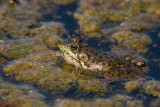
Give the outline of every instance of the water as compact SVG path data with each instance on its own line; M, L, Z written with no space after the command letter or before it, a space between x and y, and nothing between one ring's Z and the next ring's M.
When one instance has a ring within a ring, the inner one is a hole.
M76 89L76 87L71 90L70 90L64 94L63 98L83 99L90 100L94 100L94 98L108 98L113 96L117 94L123 94L128 95L134 97L139 100L143 100L144 103L146 107L148 106L149 107L149 104L151 100L157 99L157 97L154 97L150 95L143 93L143 95L141 95L140 89L137 90L130 93L127 93L124 89L124 85L125 81L121 81L123 82L115 82L108 84L109 86L109 90L113 90L112 91L111 93L107 93L104 95L103 96L99 95L98 96L94 94L79 95L79 94ZM53 13L52 13L45 15L43 20L38 20L47 22L54 21L62 22L68 33L72 38L74 34L74 36L81 37L81 34L75 32L79 27L78 23L76 19L74 19L73 13L75 12L78 7L78 2L64 6L59 6L56 15L61 17L59 18L53 17ZM158 27L155 31L151 32L148 34L151 38L153 42L153 43L148 46L149 48L149 52L147 52L144 56L147 60L147 67L148 65L150 69L147 74L144 75L147 76L152 79L159 81L160 81L160 41L160 37L158 37L158 33L160 33L160 27ZM88 43L91 47L104 51L109 51L111 43L107 42L101 42L96 39L88 39L90 40L84 42ZM55 103L52 101L57 99L51 95L46 94L40 91L37 92L42 93L46 96L46 102L49 104ZM3 80L11 83L18 84L24 84L22 83L9 80L5 77L3 77ZM35 86L33 85L35 88L39 88L35 85ZM72 14L67 14L69 12ZM146 97L144 101L144 96ZM9 39L12 39L10 36ZM13 61L11 60L9 59L9 61ZM64 38L67 39L69 38Z

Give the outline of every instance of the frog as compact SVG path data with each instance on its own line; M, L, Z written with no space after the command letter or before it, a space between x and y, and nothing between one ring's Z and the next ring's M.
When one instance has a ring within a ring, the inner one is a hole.
M100 50L97 50L88 45L87 43L83 42L81 38L77 37L74 37L76 38L72 38L70 41L66 41L66 42L59 45L58 46L61 51L63 55L63 57L67 63L73 65L77 68L86 70L91 72L94 74L98 75L107 79L121 79L125 78L134 77L141 75L143 75L145 71L144 70L143 68L146 67L146 62L144 58L135 51L130 48L126 46L117 46L115 47L110 51L105 52Z

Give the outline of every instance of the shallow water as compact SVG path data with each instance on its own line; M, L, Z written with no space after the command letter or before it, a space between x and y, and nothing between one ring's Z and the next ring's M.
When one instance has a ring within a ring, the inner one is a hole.
M68 71L69 71L70 74L66 80L67 82L63 84L58 84L59 78L57 79L49 81L45 77L38 79L42 81L42 83L38 82L32 82L32 79L28 81L27 79L21 79L24 77L18 77L20 74L13 73L9 71L9 73L4 72L4 68L6 68L10 65L17 66L13 63L22 58L22 62L27 60L29 63L28 59L32 56L26 57L28 56L16 57L12 58L7 56L6 60L9 62L3 65L1 65L1 73L2 81L14 85L22 86L26 84L37 93L43 96L45 100L40 100L48 106L56 106L56 104L61 103L61 101L69 98L70 99L78 99L77 101L81 100L79 99L84 99L84 101L92 100L94 103L95 99L111 99L115 101L114 97L118 94L126 95L127 96L131 96L134 100L138 100L142 101L145 107L151 107L150 102L160 98L160 89L158 86L157 91L159 95L147 94L147 92L144 92L145 88L149 88L148 87L144 87L142 86L146 83L144 82L142 83L139 88L131 92L127 92L124 87L125 87L125 83L130 80L114 82L107 84L106 84L107 90L109 90L110 91L105 93L97 91L99 92L81 92L81 88L85 88L85 86L81 86L80 90L79 87L79 78L83 81L87 82L89 81L85 81L84 77L78 77L78 79L74 80L75 79L77 75L75 77L71 76L72 74L71 70L75 68L67 64L67 68L68 66L70 67ZM80 25L78 24L78 20L74 18L74 14L79 6L79 2L76 2L71 4L65 5L56 5L57 7L57 11L53 10L50 12L44 15L42 19L36 19L36 25L32 27L37 29L37 26L41 26L39 22L46 22L48 23L52 21L57 22L64 24L63 28L64 27L68 33L63 35L71 35L69 36L60 36L63 42L63 39L67 40L73 37L81 37L87 43L92 47L98 50L107 51L111 51L111 46L115 43L111 43L110 41L101 42L102 39L92 38L90 38L86 40L82 35L86 35L85 34L77 32L77 30L80 30ZM147 66L148 66L150 70L144 75L142 79L144 78L144 81L155 80L159 82L160 85L160 43L160 23L157 28L151 30L154 30L152 31L146 32L142 32L146 34L151 38L152 42L152 43L146 46L150 50L144 54L143 55L144 57L147 61ZM37 37L35 40L30 40L33 41L39 40L41 45L41 40L37 39L37 38L41 38L41 34L36 35L36 33L30 36L31 32L24 34L27 35L23 37L18 36L16 37L12 36L12 32L6 30L5 33L7 32L6 37L2 36L0 36L1 40L6 41L7 41L9 45L11 39L15 42L14 40L21 41L22 37L26 39L38 36ZM58 89L54 87L51 86L52 82L56 80L57 85L56 87L60 87L61 88L61 85L68 88L68 90L63 89ZM46 42L47 46L49 47L49 51L54 51L58 49L53 46L47 44L49 44L50 43ZM49 63L42 65L41 64L41 63L45 63L49 60L43 62L39 62L41 66L39 67L44 68L46 65L49 69L53 67L48 67L49 66L54 64L47 64ZM46 86L46 83L43 87L43 79L48 81ZM28 73L27 68L26 68L21 70ZM120 103L123 103L122 106L126 106L126 103L120 101ZM38 55L40 55L35 52L35 54L32 50L34 56ZM57 36L61 35L61 31L60 33L58 32ZM64 71L62 67L62 72L66 73L65 69ZM73 79L73 84L69 82L68 81L72 81ZM61 73L61 70L57 70L57 71ZM89 104L85 104L85 106L91 105ZM24 42L25 45L29 42ZM6 55L4 50L2 53L4 52L4 55ZM4 29L0 28L3 32ZM34 70L37 66L36 65L35 68L33 66ZM71 80L68 80L68 78L71 78ZM36 59L32 61L34 62L35 61ZM75 104L73 103L72 107ZM31 63L33 64L31 59ZM56 61L53 63L57 63ZM30 67L32 68L32 66L28 66ZM23 75L27 75L29 74L25 74ZM137 79L133 79L131 80L135 80ZM106 82L106 80L102 80L104 81ZM18 35L18 32L17 34L14 35ZM60 74L57 75L61 76ZM55 75L54 78L56 78ZM62 78L64 78L63 75ZM52 77L49 78L52 79ZM63 81L62 83L66 81ZM52 15L55 14L57 15ZM18 44L17 42L16 45ZM59 66L62 64L58 65ZM36 71L35 74L36 76ZM1 92L1 87L0 90ZM1 98L0 101L1 103Z

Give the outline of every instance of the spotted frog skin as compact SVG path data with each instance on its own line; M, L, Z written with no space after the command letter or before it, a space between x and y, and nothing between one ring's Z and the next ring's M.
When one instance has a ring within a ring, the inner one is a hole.
M127 47L121 46L120 46L113 48L111 52L105 52L96 50L87 45L88 44L83 43L81 39L79 38L73 38L72 40L60 45L59 46L59 47L63 54L63 56L66 62L70 64L75 66L75 67L91 71L92 73L98 72L98 74L104 75L105 78L115 78L132 77L143 74L143 69L142 69L145 65L145 61L139 54L132 50Z

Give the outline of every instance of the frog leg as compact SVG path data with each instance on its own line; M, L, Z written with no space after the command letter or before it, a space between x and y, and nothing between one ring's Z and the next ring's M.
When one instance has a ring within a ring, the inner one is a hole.
M112 48L112 53L113 53L122 60L135 65L136 66L142 67L146 66L146 61L143 57L139 55L140 54L131 48L132 47L126 46L120 46Z

